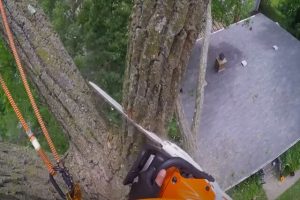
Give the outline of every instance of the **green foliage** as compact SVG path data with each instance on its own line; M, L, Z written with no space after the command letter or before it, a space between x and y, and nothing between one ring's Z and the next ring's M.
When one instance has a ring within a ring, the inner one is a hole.
M280 157L282 162L283 170L285 176L289 174L291 173L289 172L295 171L299 169L300 169L300 142L297 143L283 154Z
M46 12L50 17L55 28L63 42L69 53L74 59L76 64L84 76L88 79L96 82L118 100L121 100L123 77L125 66L125 61L127 46L127 29L132 3L130 0L116 0L112 1L100 0L95 0L71 1L65 0L53 2L49 0L40 0L40 2Z
M240 20L245 18L248 17L253 10L254 6L254 1L252 0L247 0L243 1L237 0L216 0L212 1L212 14L214 19L227 25L229 25Z
M292 34L299 39L300 37L300 0L263 0L261 3L260 9L262 13L263 13L269 17L273 20L277 22L288 31Z
M48 146L42 134L37 121L34 115L32 108L17 70L15 64L14 60L12 56L9 52L1 38L0 39L0 72L3 78L6 82L7 86L10 90L14 99L19 107L25 119L31 128L38 138L41 144L44 149L49 150ZM0 137L2 140L11 142L23 145L30 145L26 135L23 130L10 104L1 87L0 88ZM44 119L47 119L46 124L59 153L63 153L67 150L68 146L67 140L58 125L53 116L49 112L46 107L40 102L37 95L33 89L33 94L39 106L42 115Z
M68 5L69 4L66 4L61 1L57 1L53 10L52 14L54 21L53 19L53 24L57 32L62 36L62 40L65 41L67 39L73 35L70 34L63 35L61 34L68 30L69 27L72 22L72 19L69 12L66 12L70 9Z
M267 199L262 187L261 186L259 182L259 176L257 175L253 175L235 187L228 191L230 196L235 200L240 200L238 199L244 200L259 199L263 200ZM300 167L300 142L298 142L291 148L283 154L280 157L282 162L284 173L285 176L289 174L290 174L290 172L298 170ZM291 187L289 190L279 197L280 200L289 199L298 199L298 198L300 194L299 191L300 183L299 181L294 185L296 186ZM293 191L295 195L296 196L293 196ZM297 189L298 193L296 191Z
M276 199L279 200L298 200L300 196L300 180L298 180L295 184L286 191L281 195L280 196L280 197Z
M278 8L280 11L280 12L285 14L287 22L288 27L290 32L297 37L300 38L300 0L280 0Z
M51 18L52 16L52 11L55 7L55 2L56 4L57 0L39 0L39 1L42 5L43 9L44 7L44 12L50 16Z
M266 15L275 21L280 23L281 25L285 27L286 26L286 22L285 17L277 8L278 6L278 0L274 1L267 0L263 0L261 3L260 8L261 11Z
M267 197L260 183L259 184L259 179L258 175L253 175L244 181L228 191L229 196L230 196L235 200L254 200L252 199L259 200L267 200Z
M177 117L173 117L169 123L168 126L168 137L174 141L176 142L180 142L181 138L181 134L178 126L178 122L176 118Z

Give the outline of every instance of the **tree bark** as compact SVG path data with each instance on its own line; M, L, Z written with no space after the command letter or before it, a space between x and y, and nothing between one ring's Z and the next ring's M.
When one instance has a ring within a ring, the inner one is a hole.
M196 94L195 109L192 123L191 130L192 133L195 137L193 138L197 138L197 135L199 131L201 119L201 113L203 105L204 97L205 78L207 65L207 61L208 53L209 43L211 32L212 25L211 8L211 0L210 0L207 7L206 14L205 33L202 44L201 51L199 67L199 73L198 77ZM192 140L196 142L198 140Z
M196 161L197 159L197 154L199 153L198 148L197 140L196 135L192 134L189 122L188 122L185 114L183 109L182 102L180 95L179 95L176 101L176 114L179 124L179 128L182 135L183 143L183 147Z
M39 159L33 152L32 148L23 147L11 144L5 143L1 143L0 146L0 199L6 199L4 200L15 199L38 199L42 200L51 199L57 199L60 197L58 195L52 187L49 187L48 175L45 171L44 165L42 163Z
M123 91L124 93L123 105L132 118L142 125L147 129L155 132L161 136L166 138L166 123L171 119L179 89L182 76L186 68L190 53L199 33L202 22L201 17L202 16L207 2L202 0L170 1L156 0L158 1L148 0L135 0L130 28L129 31L129 42L127 54L127 66Z
M101 100L95 99L93 94L63 46L57 35L53 30L47 18L43 12L38 6L36 1L28 0L22 1L6 1L9 12L7 12L10 24L16 39L19 52L27 72L41 97L48 105L50 109L61 125L65 133L69 136L70 142L70 148L67 157L65 161L75 179L80 182L84 195L84 199L121 199L126 192L126 188L122 186L122 179L125 171L123 167L127 149L122 148L128 145L123 146L120 140L119 134L111 133L108 129L103 118L96 109L97 101ZM32 15L26 7L30 4L36 8L36 13ZM40 192L40 198L44 198L43 192Z
M97 98L88 86L61 42L53 30L46 16L38 6L36 0L23 0L21 1L5 1L9 10L8 14L9 22L17 40L17 47L27 72L40 96L46 103L62 127L65 133L69 136L70 146L65 162L75 179L80 182L83 193L83 199L124 199L128 189L121 184L126 170L127 159L131 154L133 146L139 142L131 134L123 135L111 132L96 105L102 100ZM124 105L129 114L138 122L150 130L165 135L165 123L169 120L172 113L180 81L183 74L191 51L201 27L200 17L206 4L204 0L168 1L136 0L133 10L128 49L126 77L124 84ZM32 189L28 192L28 187L34 188L34 181L20 182L18 189L18 194L9 194L11 198L30 193L31 195ZM53 199L56 197L44 191L53 187L48 185L34 193L34 198L41 198ZM5 189L0 191L14 191L15 187L11 185L5 185ZM42 178L38 176L36 182L44 183L46 179L44 175L48 173L45 171ZM35 14L31 14L27 8L30 3L36 10ZM16 163L16 167L21 166ZM36 164L38 169L40 164Z

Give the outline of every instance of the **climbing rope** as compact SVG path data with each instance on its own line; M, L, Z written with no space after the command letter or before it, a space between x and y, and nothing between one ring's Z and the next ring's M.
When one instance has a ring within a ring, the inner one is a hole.
M20 59L19 55L17 51L12 32L9 26L4 6L2 0L0 0L0 9L3 25L8 38L9 44L19 71L22 81L31 104L36 117L48 144L55 160L57 163L54 167L46 154L45 154L38 141L29 127L21 113L10 92L0 73L0 84L12 107L14 111L30 141L47 168L49 175L50 182L51 182L59 194L63 199L74 200L81 200L81 193L80 188L78 183L73 183L72 177L69 172L61 161L43 120L31 91L22 65ZM61 175L68 188L68 193L63 193L61 189L56 182L53 176L57 174L58 171Z
M0 10L3 23L9 42L9 45L11 49L18 68L22 81L29 99L34 111L36 117L49 146L52 153L56 161L59 163L60 159L51 138L45 125L41 115L34 99L28 83L27 80L26 75L23 69L18 52L17 52L15 44L11 30L9 26L5 10L3 5L2 0L0 0Z
M11 95L11 94L6 85L1 75L0 76L0 82L1 86L11 105L18 118L28 137L38 154L46 166L48 170L51 175L55 175L55 172L51 163L49 159L42 149L38 141L25 121L19 109Z

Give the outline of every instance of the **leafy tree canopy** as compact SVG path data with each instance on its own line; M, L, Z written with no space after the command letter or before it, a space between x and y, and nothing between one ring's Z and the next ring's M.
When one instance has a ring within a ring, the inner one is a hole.
M244 18L249 16L249 14L253 11L254 7L254 1L252 0L215 0L213 1L212 2L212 14L214 19L227 25L232 24L230 23L236 22Z
M300 0L280 0L279 5L279 9L286 17L286 19L287 23L291 30L290 30L296 37L300 38Z
M45 12L49 15L56 30L59 34L70 55L74 58L75 62L85 77L98 83L117 99L121 100L121 91L123 79L123 74L125 67L125 63L127 40L127 29L132 3L130 0L116 0L112 1L100 0L86 0L76 1L64 0L60 1L56 0L40 0Z

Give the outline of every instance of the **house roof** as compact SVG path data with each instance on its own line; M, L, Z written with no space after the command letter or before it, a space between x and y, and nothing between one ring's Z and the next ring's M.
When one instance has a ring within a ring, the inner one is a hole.
M199 132L199 148L200 165L215 177L223 189L228 189L257 171L283 153L300 139L300 42L276 23L261 14L257 14L249 19L230 26L223 30L212 34L210 42L206 80L208 84L205 88L205 93L201 125ZM201 41L200 39L194 47L183 82L181 98L186 118L191 122L194 109L196 82L197 78ZM228 61L224 71L217 73L214 67L216 58L222 51ZM247 60L247 66L243 67L240 62ZM272 45L278 46L278 50L273 50Z

